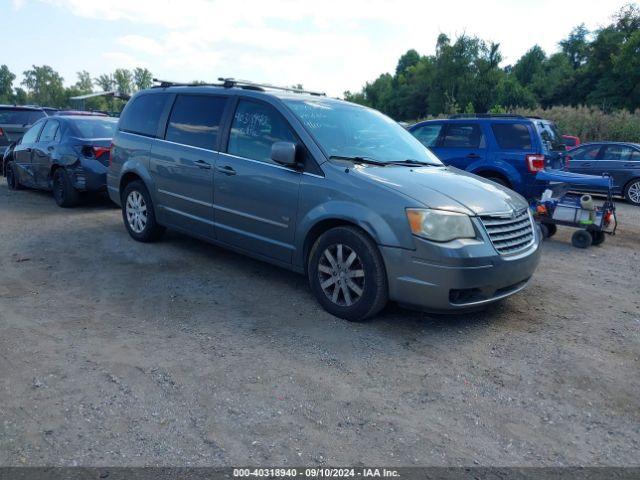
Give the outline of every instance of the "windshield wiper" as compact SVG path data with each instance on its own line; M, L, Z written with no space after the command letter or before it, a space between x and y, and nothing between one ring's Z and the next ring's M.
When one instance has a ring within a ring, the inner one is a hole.
M331 159L351 161L357 163L362 163L376 165L385 165L385 162L381 162L369 157L359 156L351 156L331 155L329 158Z
M405 159L407 160L403 160L384 162L387 164L399 165L416 166L439 166L438 164L426 162L410 159Z

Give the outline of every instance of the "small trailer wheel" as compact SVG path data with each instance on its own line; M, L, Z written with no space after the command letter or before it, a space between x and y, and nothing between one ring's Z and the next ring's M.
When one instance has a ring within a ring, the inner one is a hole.
M602 231L592 230L590 233L592 237L592 245L595 246L602 244L605 241L606 237L605 233Z
M591 246L593 242L593 238L590 233L586 230L577 230L572 236L571 242L574 247L585 249Z

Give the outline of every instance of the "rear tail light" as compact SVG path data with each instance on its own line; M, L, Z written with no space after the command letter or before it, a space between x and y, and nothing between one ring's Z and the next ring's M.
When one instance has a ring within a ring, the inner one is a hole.
M87 157L91 157L99 159L106 153L110 151L109 147L104 147L96 146L86 145L82 147L82 154Z
M110 148L108 147L93 147L94 155L97 159L101 157L102 155L107 154L110 152Z
M2 128L0 128L0 137L4 136L4 132Z
M544 170L545 166L545 159L544 155L533 154L531 155L526 155L526 162L529 172L534 173Z

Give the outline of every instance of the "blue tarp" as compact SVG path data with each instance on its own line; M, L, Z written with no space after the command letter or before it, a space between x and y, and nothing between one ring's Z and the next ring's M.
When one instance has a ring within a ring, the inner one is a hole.
M571 186L580 187L600 187L606 189L610 188L611 182L610 177L606 177L600 176L579 174L560 170L544 170L537 173L535 180L548 183L563 183Z

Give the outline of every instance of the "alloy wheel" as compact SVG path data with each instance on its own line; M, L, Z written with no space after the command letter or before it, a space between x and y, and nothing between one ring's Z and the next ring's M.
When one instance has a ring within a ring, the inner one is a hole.
M640 204L640 181L637 181L629 186L628 190L628 194L629 200L631 200L633 203Z
M142 194L138 190L133 190L128 195L125 208L128 224L132 231L138 234L142 233L146 226L148 220L146 203Z
M319 259L318 274L321 288L327 297L336 305L349 307L356 303L362 297L365 283L365 271L361 260L355 251L345 244L334 244L325 249Z

